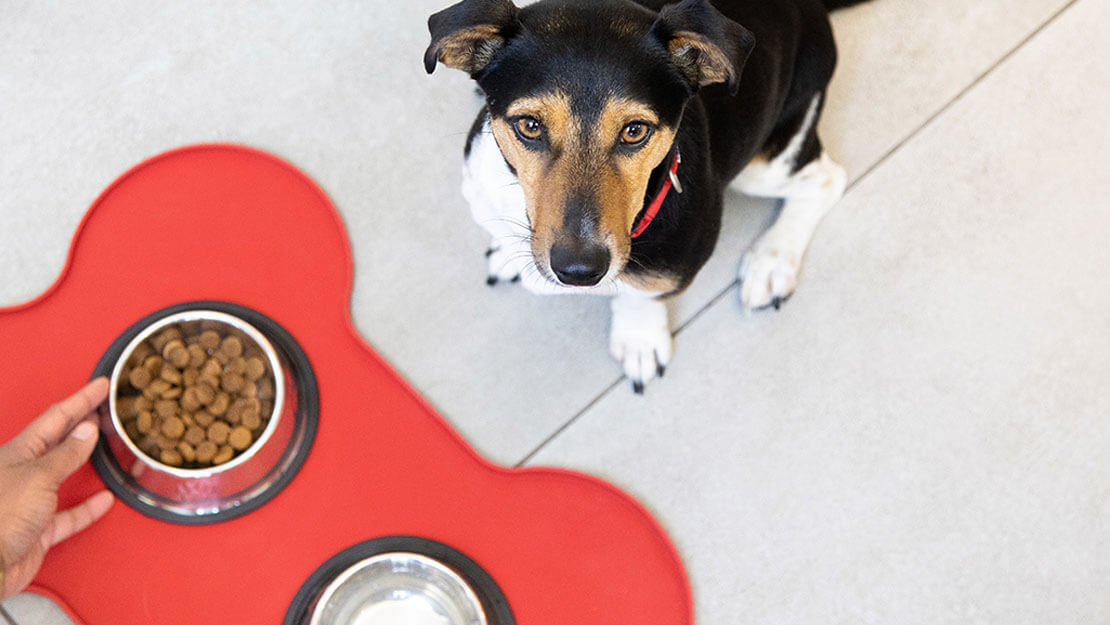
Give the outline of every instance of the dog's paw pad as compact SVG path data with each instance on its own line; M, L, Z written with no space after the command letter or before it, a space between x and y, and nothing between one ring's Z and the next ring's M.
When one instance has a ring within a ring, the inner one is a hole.
M760 241L744 255L739 272L741 305L748 311L770 308L777 310L793 295L798 283L798 277L801 265L801 254L772 245L767 245Z

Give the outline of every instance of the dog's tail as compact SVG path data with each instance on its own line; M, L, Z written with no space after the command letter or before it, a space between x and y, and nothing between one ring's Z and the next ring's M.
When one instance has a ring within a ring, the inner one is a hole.
M830 12L836 10L856 5L867 1L869 0L824 0L825 5Z

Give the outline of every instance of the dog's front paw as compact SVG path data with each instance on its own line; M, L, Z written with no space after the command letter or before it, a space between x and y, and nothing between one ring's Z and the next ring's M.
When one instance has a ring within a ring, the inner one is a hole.
M756 310L773 307L777 310L793 295L797 286L803 254L776 242L773 230L760 238L744 256L741 262L739 272L741 304L746 311Z
M636 393L642 394L647 383L658 377L662 377L673 355L673 338L670 331L667 310L665 304L656 300L637 297L618 297L612 299L612 326L610 336L610 353L621 365L624 373L631 382Z
M503 282L519 282L530 258L526 250L522 251L511 245L507 244L499 245L495 242L486 253L488 263L487 284L493 286Z

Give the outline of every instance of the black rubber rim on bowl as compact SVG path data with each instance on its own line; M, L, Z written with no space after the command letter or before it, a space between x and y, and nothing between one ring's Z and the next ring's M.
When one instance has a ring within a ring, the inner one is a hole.
M307 625L315 602L329 584L345 571L363 560L379 555L390 553L413 553L431 558L451 568L468 584L479 600L489 625L515 625L516 621L506 598L494 579L478 564L460 551L443 543L421 537L405 536L391 536L373 539L353 546L332 557L314 571L296 595L283 621L283 625Z
M287 449L285 454L294 454L288 468L264 493L235 507L204 515L180 515L145 502L127 487L122 478L126 474L112 455L105 439L101 437L91 457L92 465L109 490L121 501L148 517L180 525L206 525L232 520L254 511L269 501L286 487L302 467L311 449L317 431L319 416L319 393L315 375L306 354L290 333L272 319L250 308L222 301L197 301L171 306L150 314L132 325L110 345L95 367L92 378L110 376L116 363L131 340L152 324L170 315L196 310L210 310L236 316L249 323L265 336L288 363L297 388L298 400L297 412L303 424L304 434L295 449ZM298 437L294 436L292 446Z

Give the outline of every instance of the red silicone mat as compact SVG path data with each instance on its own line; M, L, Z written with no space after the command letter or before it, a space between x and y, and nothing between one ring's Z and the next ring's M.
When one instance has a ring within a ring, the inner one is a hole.
M601 480L561 470L501 468L481 459L357 334L348 315L353 266L346 232L330 201L314 183L290 165L265 153L237 146L205 145L176 150L149 160L122 176L93 204L75 236L64 273L46 293L26 305L0 310L0 404L4 412L0 440L8 440L48 405L84 384L104 350L131 324L162 307L194 300L220 300L248 306L272 318L292 334L312 363L320 389L320 427L309 459L289 486L261 509L222 524L192 527L155 521L118 502L101 522L52 550L34 588L61 601L74 619L87 625L278 624L303 581L324 561L348 546L383 535L417 535L452 545L484 567L505 592L519 625L693 624L692 598L682 563L664 531L636 501ZM60 503L66 507L104 486L88 466L63 486Z

